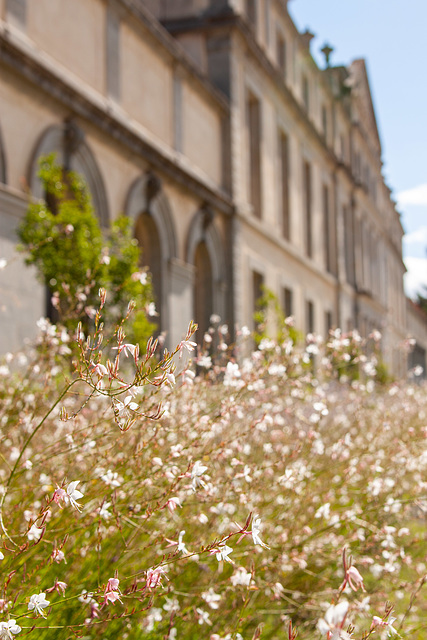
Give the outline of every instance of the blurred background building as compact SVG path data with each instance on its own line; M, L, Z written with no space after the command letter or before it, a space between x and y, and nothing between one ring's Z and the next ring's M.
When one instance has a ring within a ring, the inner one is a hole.
M357 328L364 337L377 328L383 335L384 359L395 374L404 375L408 361L400 346L411 331L419 341L416 361L425 359L426 339L425 322L413 305L408 304L403 291L402 226L389 190L382 177L381 148L364 60L355 60L347 67L330 67L330 47L324 46L325 68L319 69L310 53L311 33L298 33L283 0L0 0L0 257L9 261L0 275L0 352L17 348L35 332L35 321L47 311L45 290L14 253L17 225L27 206L29 190L34 197L43 197L37 174L38 157L55 151L60 162L84 174L98 215L104 226L122 211L134 220L135 236L143 248L143 262L152 273L161 330L167 331L169 345L177 344L191 319L197 320L201 334L208 326L211 313L217 313L230 327L246 325L253 329L253 315L263 284L275 293L283 308L301 330L326 335L330 327Z

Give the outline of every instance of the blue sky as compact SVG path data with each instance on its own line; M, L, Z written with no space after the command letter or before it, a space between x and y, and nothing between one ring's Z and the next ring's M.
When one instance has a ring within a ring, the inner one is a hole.
M413 294L423 283L427 283L427 59L425 44L427 23L427 0L289 0L289 11L299 29L304 31L307 26L316 36L311 45L311 52L322 67L324 57L318 52L327 41L334 49L330 64L348 64L351 60L362 57L366 60L383 152L383 172L386 182L392 189L394 198L402 215L402 224L407 235L403 244L405 262L408 269L405 285L408 294Z

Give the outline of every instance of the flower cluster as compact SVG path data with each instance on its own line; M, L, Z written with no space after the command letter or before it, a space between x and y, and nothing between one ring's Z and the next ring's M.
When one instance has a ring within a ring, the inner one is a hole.
M326 347L314 336L299 344L288 334L277 344L265 337L251 353L246 342L240 354L229 343L229 331L216 317L214 330L206 334L202 348L193 343L191 330L173 353L159 353L158 343L151 341L142 355L119 328L109 340L101 339L101 320L95 320L94 336L85 336L81 327L75 340L81 357L75 369L59 370L56 358L37 359L37 352L7 356L0 394L2 457L0 461L1 563L4 578L0 604L0 638L11 638L22 630L43 640L51 637L122 638L137 640L142 636L173 639L295 638L295 628L301 639L349 640L402 635L421 640L427 617L423 588L427 573L423 529L427 508L425 475L427 470L427 402L424 386L399 383L380 384L364 365L371 362L356 340L334 331ZM62 346L61 330L45 323L42 330L57 342L52 349ZM244 330L238 339L249 339Z

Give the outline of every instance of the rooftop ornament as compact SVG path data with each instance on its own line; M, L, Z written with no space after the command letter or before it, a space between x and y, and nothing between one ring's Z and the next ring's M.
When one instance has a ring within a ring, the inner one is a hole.
M321 50L321 51L324 55L325 59L326 68L330 68L330 57L334 50L328 43L325 43L325 44Z

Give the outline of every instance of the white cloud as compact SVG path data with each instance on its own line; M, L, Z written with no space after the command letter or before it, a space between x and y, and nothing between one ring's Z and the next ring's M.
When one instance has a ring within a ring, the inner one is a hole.
M406 257L404 261L407 269L407 272L404 277L405 292L407 296L415 299L418 292L422 292L423 285L427 286L427 258Z
M405 235L403 239L406 244L417 244L419 243L427 246L427 226L425 226Z
M399 192L396 196L397 201L399 206L410 205L427 206L427 183L416 186L410 189Z

